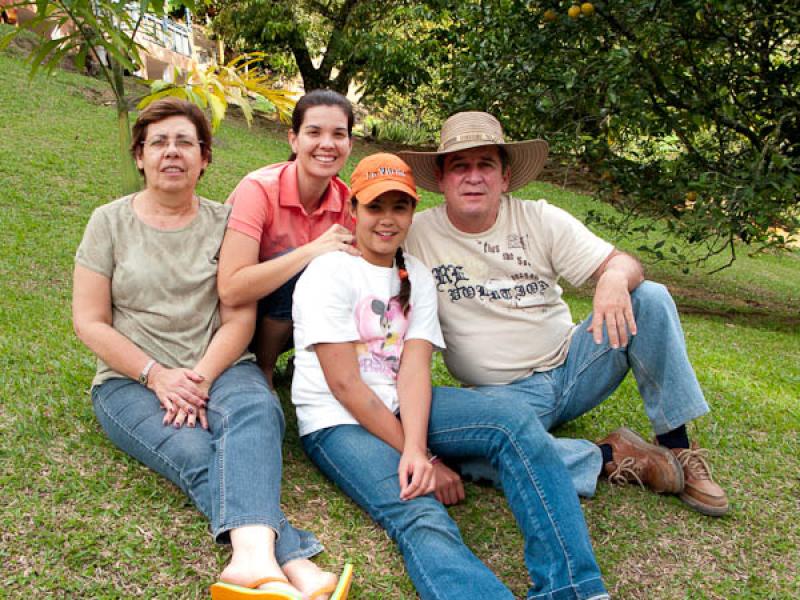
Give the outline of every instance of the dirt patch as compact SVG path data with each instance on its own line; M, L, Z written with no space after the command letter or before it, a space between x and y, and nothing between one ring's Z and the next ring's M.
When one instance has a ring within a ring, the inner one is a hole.
M76 88L76 92L83 96L91 104L108 106L115 104L115 97L113 93L110 89L100 89L85 87Z

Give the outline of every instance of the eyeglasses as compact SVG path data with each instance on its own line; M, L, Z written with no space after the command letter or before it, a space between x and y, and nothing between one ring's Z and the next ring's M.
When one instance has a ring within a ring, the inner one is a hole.
M174 144L176 148L179 152L190 152L202 146L203 142L190 137L178 136L173 139L166 136L154 136L153 138L140 142L144 147L154 152L164 152L169 148L170 144Z

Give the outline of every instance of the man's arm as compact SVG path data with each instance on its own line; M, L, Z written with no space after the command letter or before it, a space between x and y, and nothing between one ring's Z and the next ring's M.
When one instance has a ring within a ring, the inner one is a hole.
M593 305L592 322L588 330L592 333L596 345L602 342L604 322L607 331L610 345L614 348L627 346L628 334L635 335L637 331L630 294L644 279L642 264L633 256L614 249L591 276L596 283Z

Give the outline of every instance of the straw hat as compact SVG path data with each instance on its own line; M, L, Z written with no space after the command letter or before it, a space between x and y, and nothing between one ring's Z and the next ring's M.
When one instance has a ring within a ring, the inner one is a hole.
M476 147L490 145L502 146L508 154L510 173L509 192L520 188L537 177L547 159L548 153L548 143L540 139L517 142L505 142L501 125L496 118L485 112L469 111L454 114L445 121L440 132L440 144L436 152L417 152L405 151L397 153L412 167L417 185L427 190L439 192L436 176L436 158L441 155Z

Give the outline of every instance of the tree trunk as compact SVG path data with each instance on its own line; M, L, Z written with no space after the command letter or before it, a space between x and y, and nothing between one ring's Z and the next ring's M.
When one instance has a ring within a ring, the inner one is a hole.
M111 59L111 66L114 80L112 86L116 99L119 153L118 157L121 180L121 191L123 195L131 194L141 189L141 180L138 170L130 153L131 135L128 104L125 93L123 67L116 61Z

